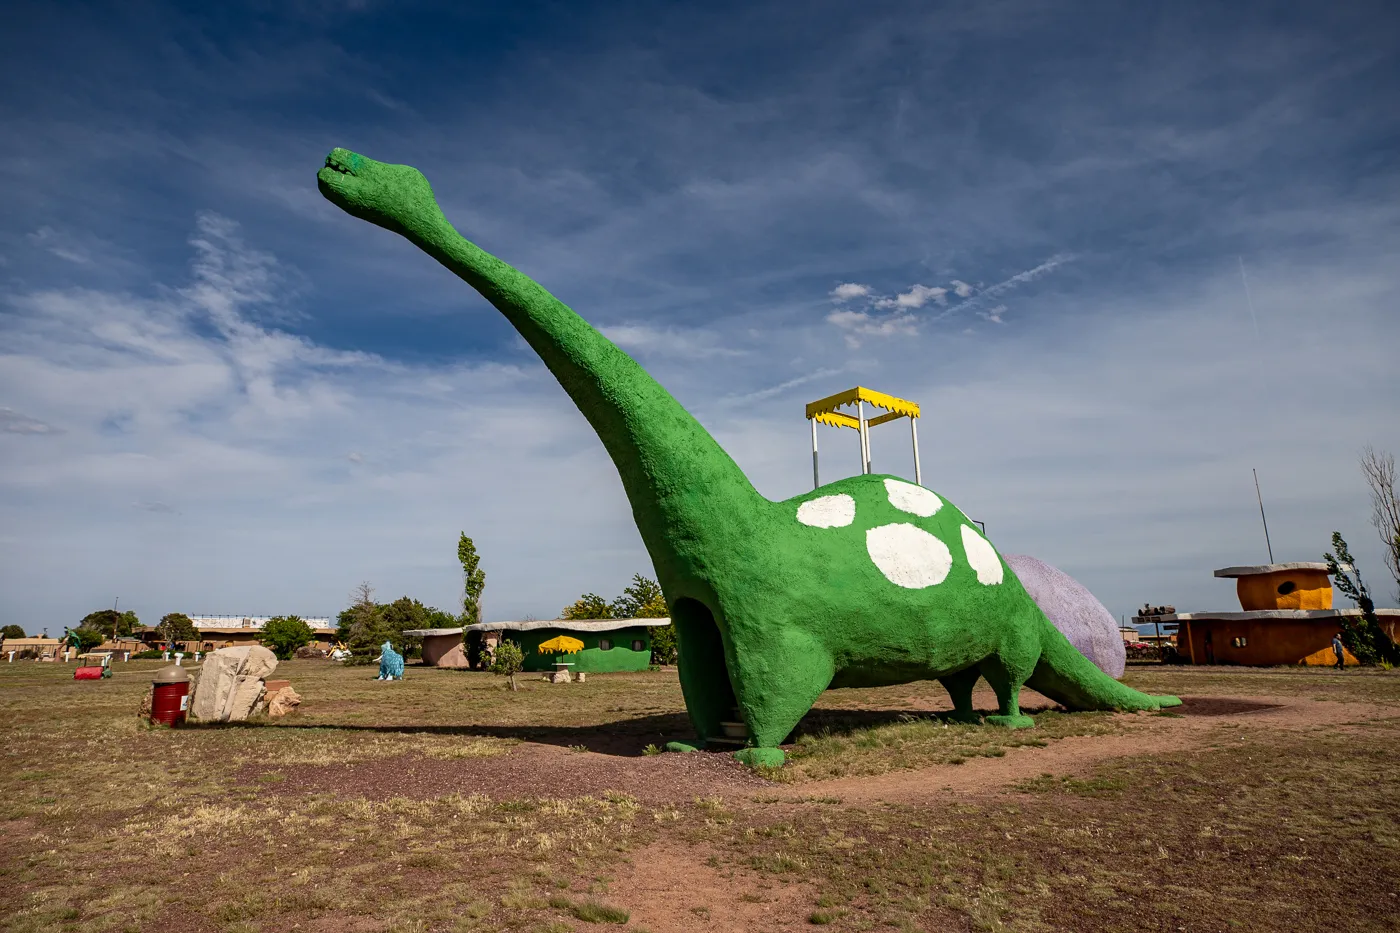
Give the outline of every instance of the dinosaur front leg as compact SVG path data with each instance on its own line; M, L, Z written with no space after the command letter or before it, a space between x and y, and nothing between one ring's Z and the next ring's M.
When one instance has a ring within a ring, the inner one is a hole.
M1019 706L1019 691L1034 669L1034 661L1027 663L1021 657L998 654L986 659L979 667L980 671L994 690L998 701L998 713L984 718L988 724L1017 729L1034 727L1035 723L1032 718L1021 713Z
M972 698L974 688L981 675L979 668L974 666L961 671L938 679L948 692L954 705L954 710L947 718L951 721L963 723L978 724L981 720L973 707Z
M735 684L740 711L749 730L752 746L736 752L735 757L747 764L775 767L783 763L785 755L777 746L789 735L831 682L836 670L832 655L815 637L797 629L782 627L738 656Z

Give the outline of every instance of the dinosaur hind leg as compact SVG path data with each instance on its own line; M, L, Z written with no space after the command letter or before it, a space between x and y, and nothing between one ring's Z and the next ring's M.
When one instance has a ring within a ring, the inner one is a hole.
M981 721L973 706L972 697L974 688L981 675L979 668L974 666L961 671L938 679L947 691L954 705L954 711L947 717L950 721L975 724Z

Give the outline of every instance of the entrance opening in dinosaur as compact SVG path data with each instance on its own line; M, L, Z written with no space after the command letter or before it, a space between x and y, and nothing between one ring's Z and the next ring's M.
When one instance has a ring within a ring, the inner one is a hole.
M720 723L735 717L736 700L727 665L723 639L719 625L710 609L698 600L682 597L671 608L672 625L676 632L680 660L679 675L685 700L692 722L702 737L715 737L721 734Z

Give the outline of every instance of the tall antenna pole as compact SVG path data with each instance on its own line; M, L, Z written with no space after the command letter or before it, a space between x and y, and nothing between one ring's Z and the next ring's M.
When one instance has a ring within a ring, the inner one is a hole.
M1262 502L1262 497L1257 476L1257 469L1252 468L1256 487L1256 491L1261 513L1261 517L1266 538L1266 545L1268 548L1269 560L1270 564L1274 563L1267 525L1267 521Z

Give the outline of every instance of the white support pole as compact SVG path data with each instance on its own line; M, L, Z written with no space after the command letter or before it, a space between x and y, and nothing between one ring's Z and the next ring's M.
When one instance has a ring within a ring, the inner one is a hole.
M814 489L819 488L820 484L819 480L818 457L818 446L817 423L816 419L809 419L811 424L812 452Z
M860 422L861 440L861 474L867 474L871 469L871 437L865 423L865 402L855 398L855 421Z
M914 442L914 486L922 486L924 483L924 479L919 470L919 419L911 415L909 419L909 436Z

